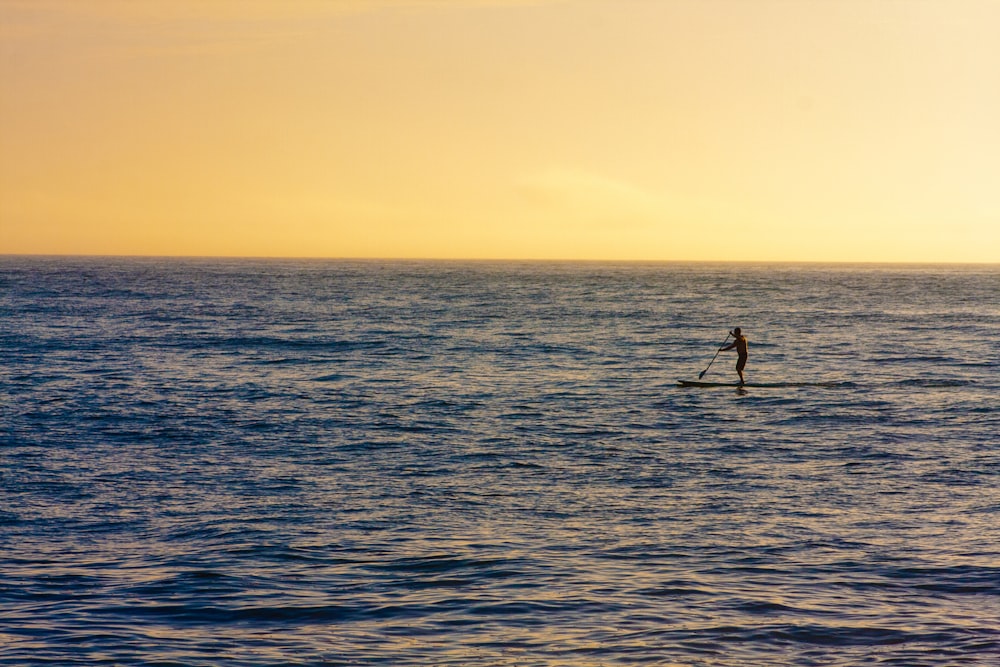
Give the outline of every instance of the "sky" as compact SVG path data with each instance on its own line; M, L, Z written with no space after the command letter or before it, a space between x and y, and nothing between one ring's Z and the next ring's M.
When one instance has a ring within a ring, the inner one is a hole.
M173 255L215 256L891 262L1000 262L1000 1L979 0L0 0L0 254Z

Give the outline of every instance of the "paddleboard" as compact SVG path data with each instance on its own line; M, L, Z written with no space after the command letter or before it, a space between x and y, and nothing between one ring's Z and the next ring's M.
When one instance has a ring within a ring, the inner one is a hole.
M679 380L677 386L684 387L711 387L776 388L799 387L834 387L843 384L836 382L787 382L765 383L747 383L741 384L737 382L728 383L718 382L710 382Z

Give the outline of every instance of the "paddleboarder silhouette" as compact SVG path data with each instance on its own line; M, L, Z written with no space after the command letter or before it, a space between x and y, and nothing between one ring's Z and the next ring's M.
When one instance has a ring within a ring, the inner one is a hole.
M740 379L740 385L745 383L743 372L748 358L748 342L746 337L742 335L741 328L736 327L731 333L735 340L729 345L722 348L722 351L736 349L738 354L736 369Z

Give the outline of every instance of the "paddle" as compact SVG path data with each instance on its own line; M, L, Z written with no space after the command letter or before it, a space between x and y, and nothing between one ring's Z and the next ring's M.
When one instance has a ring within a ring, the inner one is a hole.
M723 343L719 348L713 357L706 369L699 374L698 379L702 379L709 369L716 358L728 341L728 338L733 334L729 333Z

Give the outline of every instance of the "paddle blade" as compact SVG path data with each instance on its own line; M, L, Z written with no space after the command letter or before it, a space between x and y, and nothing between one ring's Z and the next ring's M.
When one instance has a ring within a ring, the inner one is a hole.
M703 378L706 373L708 369L706 368L704 371L700 372L698 376L699 380Z

